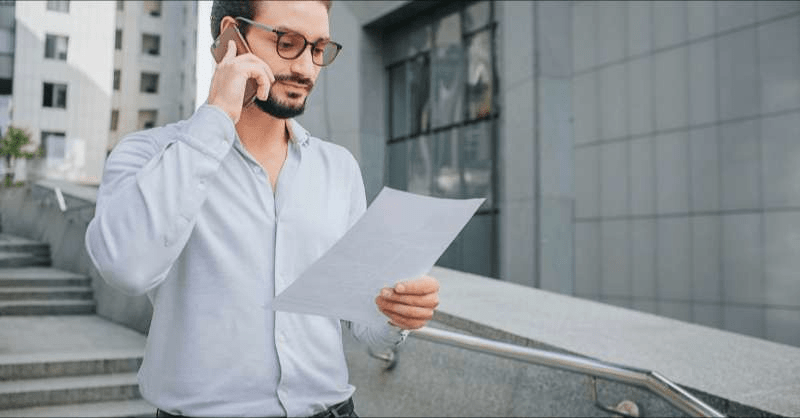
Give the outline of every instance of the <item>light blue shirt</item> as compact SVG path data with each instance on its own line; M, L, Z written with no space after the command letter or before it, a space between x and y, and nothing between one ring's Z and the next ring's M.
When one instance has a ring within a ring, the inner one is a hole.
M266 172L241 144L231 119L219 107L203 105L186 121L132 134L119 143L107 161L95 213L86 233L86 246L91 259L106 282L130 294L148 294L154 311L138 381L144 398L162 410L175 414L195 416L310 416L352 396L342 343L342 323L336 318L271 311L272 300L328 249L353 225L366 209L365 191L358 164L345 148L313 137L292 119L288 154L273 194ZM377 348L398 344L403 338L398 329L388 325L378 330L345 322L356 338Z

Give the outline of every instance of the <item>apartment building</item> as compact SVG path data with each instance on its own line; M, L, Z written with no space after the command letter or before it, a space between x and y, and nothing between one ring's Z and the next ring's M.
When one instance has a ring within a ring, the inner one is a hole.
M100 183L105 158L124 133L181 119L194 106L194 65L196 29L196 2L126 1L81 2L65 0L25 1L0 1L0 129L10 123L31 133L33 143L42 148L43 157L16 168L17 173L30 178L53 178L92 184Z
M109 129L110 133L106 149L109 151L128 133L184 119L193 113L195 106L195 65L197 30L197 1L123 1L116 1L116 25L113 38L114 44L113 90Z

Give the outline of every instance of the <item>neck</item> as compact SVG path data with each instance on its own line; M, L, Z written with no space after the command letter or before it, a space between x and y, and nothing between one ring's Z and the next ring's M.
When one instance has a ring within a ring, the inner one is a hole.
M237 132L245 148L254 155L262 154L271 150L284 147L289 138L289 120L276 118L262 111L256 105L251 105L242 110L239 121L236 125Z

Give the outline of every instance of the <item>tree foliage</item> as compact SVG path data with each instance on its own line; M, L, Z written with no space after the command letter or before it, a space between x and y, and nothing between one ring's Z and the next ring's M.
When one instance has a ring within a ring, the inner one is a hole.
M12 184L13 175L12 164L14 160L20 158L29 159L41 156L43 154L41 148L35 152L25 151L26 146L30 144L30 135L26 130L12 126L8 126L7 130L0 140L0 157L5 157L7 164L7 171L5 177L5 185L8 186Z

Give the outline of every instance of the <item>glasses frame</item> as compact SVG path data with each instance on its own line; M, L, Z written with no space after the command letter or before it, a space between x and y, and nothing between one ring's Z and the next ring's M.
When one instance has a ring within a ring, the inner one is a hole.
M292 60L299 58L306 50L309 44L312 46L312 62L316 65L322 67L329 65L335 60L342 48L342 45L336 42L329 40L319 40L315 42L310 42L301 34L289 31L282 31L268 25L256 22L250 19L242 17L237 17L234 19L259 28L263 30L277 34L276 47L276 51L281 58ZM303 39L304 43L303 47L298 52L295 56L284 56L281 52L278 46L282 36L292 33L298 35ZM336 47L336 51L328 63L317 63L314 57L313 50L317 48L317 44L321 42L326 42L335 46Z

